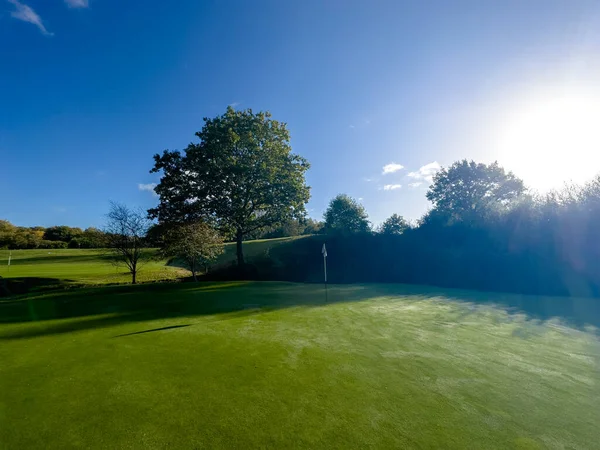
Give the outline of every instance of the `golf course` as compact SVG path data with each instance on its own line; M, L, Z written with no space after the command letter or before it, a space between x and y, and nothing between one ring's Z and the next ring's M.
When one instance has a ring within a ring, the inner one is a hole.
M0 62L0 436L0 450L196 450L200 449L415 450L600 450L600 1L307 1L207 1L0 0Z
M596 329L599 315L597 299L524 296L399 284L358 284L336 285L308 284L276 282L171 282L108 286L128 277L102 258L102 252L93 250L15 251L10 273L3 268L2 277L37 277L64 281L64 286L0 300L0 449L50 448L412 448L485 449L598 448L600 346ZM155 260L139 272L142 281L176 279L182 271Z

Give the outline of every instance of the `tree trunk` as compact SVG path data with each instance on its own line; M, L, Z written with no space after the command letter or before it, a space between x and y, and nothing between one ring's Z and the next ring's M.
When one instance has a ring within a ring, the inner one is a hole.
M133 269L131 273L132 273L132 284L136 284L136 280L137 270L135 269Z
M244 265L243 247L242 245L243 235L242 230L238 229L236 235L236 243L237 257L238 267L243 267Z
M196 269L196 264L194 260L191 265L191 269L193 277L194 282L195 282L199 281L197 280Z

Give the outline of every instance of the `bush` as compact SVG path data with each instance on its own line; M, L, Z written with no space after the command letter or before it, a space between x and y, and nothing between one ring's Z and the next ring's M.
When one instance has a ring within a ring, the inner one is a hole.
M473 226L460 223L446 226L422 226L399 235L357 235L313 236L284 243L273 247L262 255L249 261L242 273L236 266L216 268L207 276L211 279L229 280L234 279L270 280L301 282L323 282L323 261L321 250L324 241L328 247L328 279L330 283L363 283L367 282L423 284L457 288L549 295L580 296L600 296L600 272L591 258L582 266L588 248L568 249L573 255L565 260L556 245L562 245L553 234L544 235L538 227L524 230L506 229L506 223L500 222L495 225Z
M54 241L42 240L37 248L42 249L64 249L68 248L68 246L67 242L59 241Z

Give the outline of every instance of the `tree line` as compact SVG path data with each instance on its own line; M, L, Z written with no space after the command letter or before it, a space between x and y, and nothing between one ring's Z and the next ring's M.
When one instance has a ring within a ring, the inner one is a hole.
M134 212L121 205L113 205L103 234L105 242L131 271L134 283L142 247L159 246L162 253L183 260L195 277L221 252L225 241L235 241L237 266L230 276L315 281L310 273L320 252L300 248L295 255L281 255L280 263L259 268L244 259L242 241L250 239L321 233L325 235L301 245L327 241L334 282L382 281L433 284L458 287L569 295L600 295L600 177L582 186L572 185L545 195L537 195L529 191L520 179L497 163L485 164L462 160L440 170L435 174L426 195L432 206L415 224L395 213L374 230L363 206L349 195L341 194L332 199L321 222L306 218L305 206L311 195L305 177L310 165L306 159L292 152L289 132L285 123L274 120L268 112L239 111L229 107L223 115L204 119L204 125L196 135L198 142L190 143L183 152L168 150L155 155L151 173L160 173L161 179L155 190L159 198L157 206L145 212ZM40 240L84 247L83 239L89 229L51 241L46 231L30 229L37 232Z
M529 192L522 180L496 163L488 164L462 160L438 171L434 176L426 195L432 206L428 212L413 225L395 213L374 230L362 205L343 193L332 199L325 213L321 241L325 240L332 245L331 258L338 252L338 281L390 281L435 284L460 287L546 293L600 295L600 270L596 268L600 253L600 177L583 186L571 185L543 196ZM237 244L238 268L246 267L241 242L257 232L293 220L302 220L310 193L304 177L310 165L305 159L292 153L286 124L271 119L270 114L228 109L225 114L205 121L204 127L196 135L200 142L190 144L183 152L166 150L162 155L155 155L152 173L161 173L162 178L155 190L159 197L159 204L148 213L167 229L189 223L205 223L224 236L232 236ZM301 251L307 259L294 255L277 270L287 271L283 278L296 279L304 270L297 265L302 261L306 267L314 266L313 256Z
M416 224L410 225L397 214L389 218L375 232L370 228L366 211L358 202L344 195L334 198L325 214L327 236L304 244L311 248L304 259L298 257L302 252L297 249L293 260L282 253L271 256L278 261L262 272L258 266L269 267L265 260L257 265L256 277L263 279L283 279L297 281L318 281L320 276L316 259L310 255L317 253L324 239L327 243L329 254L329 274L332 282L394 282L537 294L576 296L600 296L600 176L583 185L567 184L563 188L541 195L529 192L521 180L495 163L485 164L462 160L442 169L434 178L427 195L433 206Z
M61 226L43 227L39 226L33 227L26 227L16 226L6 220L0 220L0 248L11 249L48 249L71 248L102 248L106 247L106 233L99 229L92 227L86 228L85 230L77 227Z

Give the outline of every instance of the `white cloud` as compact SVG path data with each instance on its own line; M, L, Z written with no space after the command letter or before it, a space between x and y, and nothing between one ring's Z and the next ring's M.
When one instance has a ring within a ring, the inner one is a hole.
M45 35L52 36L53 33L48 32L43 23L39 15L30 7L22 3L17 0L8 0L8 2L15 6L15 10L11 12L11 17L26 22L36 25L41 32Z
M228 105L229 106L230 106L235 109L236 108L240 105L240 102L233 102Z
M88 0L65 0L65 2L69 7L74 8L86 8L90 5Z
M389 185L384 185L383 190L394 190L399 189L403 186L399 184L387 184Z
M151 192L154 196L158 196L154 190L154 188L158 185L155 183L149 183L145 184L139 183L138 185L138 189L141 191L146 191Z
M353 125L349 125L350 130L351 129L355 129L355 126Z
M415 183L410 183L407 185L411 188L416 188L422 185L424 183L420 182L413 182Z
M414 179L426 181L431 183L433 178L434 174L440 170L441 168L440 164L436 161L432 162L419 168L417 171L408 173L408 176Z
M363 197L359 197L358 200L359 201L363 201Z
M375 181L373 179L368 177L364 177L363 180L363 181L368 182L370 182Z
M398 171L403 169L404 167L403 165L392 162L384 166L382 174L385 175L385 174L394 173Z

